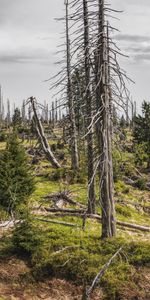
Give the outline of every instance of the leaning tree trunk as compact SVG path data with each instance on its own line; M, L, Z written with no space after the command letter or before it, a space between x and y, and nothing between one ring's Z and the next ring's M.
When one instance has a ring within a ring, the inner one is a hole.
M53 167L57 168L61 168L61 166L57 160L56 159L50 147L46 137L45 136L44 132L43 127L39 118L38 117L36 108L35 103L35 98L31 97L30 99L30 103L31 103L34 115L34 120L38 137L40 141L42 148L47 158L51 163Z
M93 160L94 162L93 155L93 132L92 128L90 128L92 120L92 100L90 88L90 63L89 59L90 55L89 50L89 31L88 10L88 4L87 0L83 0L83 4L84 22L84 48L85 68L85 89L86 109L86 126L88 131L87 136L87 145L88 175L88 212L91 213L95 213L95 194L94 173L94 165Z
M66 10L66 34L67 60L67 94L68 102L69 114L70 130L71 148L71 165L73 170L77 170L79 166L78 157L77 137L76 129L75 114L74 108L73 93L72 87L71 68L71 61L70 48L69 29L69 24L68 5L68 0L65 0Z
M100 156L100 170L101 174L100 179L100 195L102 211L102 238L111 237L115 235L115 213L113 195L113 181L112 160L111 137L110 109L110 103L109 76L108 64L109 62L108 58L107 41L105 28L104 11L104 0L99 0L99 30L98 34L99 38L97 55L98 65L98 71L97 75L99 84L97 92L99 97L99 103L97 103L98 109L100 116L100 120L97 125L98 138L100 138L99 144Z

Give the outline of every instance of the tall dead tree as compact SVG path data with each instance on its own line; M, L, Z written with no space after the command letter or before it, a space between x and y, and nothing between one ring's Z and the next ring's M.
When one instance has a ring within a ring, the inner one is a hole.
M43 150L47 158L51 163L54 168L61 168L61 166L55 157L51 149L47 139L44 133L44 130L41 122L38 116L37 112L37 108L36 99L34 97L30 97L27 103L29 103L31 104L34 116L34 121L38 137L41 144Z
M102 238L110 237L115 235L116 230L115 211L114 207L113 190L112 152L111 147L111 141L110 118L110 101L109 72L108 65L109 61L108 54L106 25L105 21L105 17L104 10L105 12L104 0L98 0L99 8L99 15L98 38L98 51L96 52L98 65L97 70L97 94L96 92L97 100L97 107L99 115L99 120L97 123L97 129L99 142L100 158L100 198L102 210Z
M52 102L52 107L51 111L52 115L51 114L52 118L52 126L54 129L55 125L55 109L54 102Z
M126 102L126 106L125 110L126 116L126 124L128 127L129 123L129 99L127 96Z
M77 137L76 128L75 115L74 106L73 95L72 84L71 65L71 58L70 47L69 28L69 17L68 4L69 6L68 0L65 0L64 5L65 3L66 9L66 45L67 65L67 97L69 112L69 125L70 129L71 153L71 166L73 170L77 170L79 166L78 155Z
M84 96L86 100L86 123L87 129L89 128L87 135L87 154L88 174L88 212L91 213L95 213L95 187L94 180L95 182L94 176L94 172L93 141L93 130L92 126L91 129L90 127L92 120L92 99L90 87L91 80L90 75L90 58L89 31L89 23L88 6L88 2L87 0L83 0L83 6L84 26L84 58L85 78L85 94Z
M46 104L46 123L49 124L49 106L50 105Z
M21 112L22 112L22 119L23 125L25 125L26 119L26 115L25 104L25 100L23 100Z
M2 89L0 84L0 130L2 126Z
M10 128L11 119L10 108L10 102L8 98L7 101L7 128Z
M74 100L77 98L73 88L73 76L78 69L80 76L83 71L83 80L79 81L80 86L79 90L84 91L84 96L81 91L82 102L76 103L84 107L77 107L84 115L84 120L86 120L86 129L85 135L87 139L88 164L88 179L93 185L88 185L92 188L88 190L89 198L88 209L94 212L94 197L90 197L90 193L94 196L94 177L97 173L97 168L100 181L100 196L102 211L102 238L115 236L116 230L115 210L113 193L114 189L113 180L112 145L112 135L113 131L112 122L112 109L113 105L125 108L123 93L127 94L124 79L125 73L120 67L117 61L117 56L120 52L110 37L108 28L113 29L106 21L106 15L115 10L111 10L110 6L106 4L104 0L72 0L68 9L68 0L65 1L66 9L66 35L67 57L67 77L64 67L58 74L59 78L55 83L56 89L59 85L60 92L64 91L64 82L67 82L67 95L68 105L64 107L69 109L69 116L70 128L75 135L69 135L76 141L76 130L74 114ZM96 129L94 135L96 131L97 143L94 139L94 157L92 157L93 153L93 139L92 128ZM93 159L97 161L95 169L93 171ZM75 154L75 144L71 152Z

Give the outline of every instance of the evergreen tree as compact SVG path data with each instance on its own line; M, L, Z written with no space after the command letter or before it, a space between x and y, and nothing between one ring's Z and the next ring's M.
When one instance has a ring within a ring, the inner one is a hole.
M0 203L9 213L13 213L17 211L21 205L27 205L28 201L28 198L34 190L34 182L28 162L24 149L20 144L17 138L16 132L12 134L7 143L6 148L0 155Z
M22 120L21 113L19 108L16 108L14 112L14 114L12 118L12 123L13 127L17 128L21 126L22 124Z
M147 167L150 168L150 103L149 103L145 101L142 104L142 116L140 115L134 118L134 133L133 131L134 138L134 142L138 144L143 144L143 146L147 155L148 155Z
M125 128L127 124L126 125L126 121L124 115L122 115L120 121L120 126L121 128Z

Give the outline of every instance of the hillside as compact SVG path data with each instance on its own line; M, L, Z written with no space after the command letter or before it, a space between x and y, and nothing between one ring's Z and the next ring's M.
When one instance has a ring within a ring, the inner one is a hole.
M1 242L0 247L0 291L1 299L82 299L84 287L89 287L97 274L119 248L123 247L118 257L113 261L100 281L97 288L91 296L91 299L150 299L150 287L149 283L150 273L150 245L149 240L150 232L126 227L121 224L117 226L117 237L103 241L100 238L101 226L100 221L96 217L100 212L100 208L97 202L97 214L89 218L84 214L87 198L87 191L86 173L83 168L76 176L70 171L68 151L68 146L61 143L61 130L58 126L54 134L55 138L49 140L57 157L62 154L64 167L58 170L53 169L48 161L36 149L36 156L30 155L34 151L35 140L32 141L32 151L27 139L23 143L27 153L30 153L29 157L36 183L36 189L30 198L29 205L31 213L31 220L15 229L15 233L10 223L0 229ZM145 188L140 189L125 183L124 176L120 175L115 184L115 195L117 220L124 223L150 228L150 192ZM132 143L128 142L128 151L123 154L123 159L129 172L136 173L130 166L132 155L129 149ZM8 220L7 214L1 209L0 213L1 223ZM148 182L149 174L139 172ZM5 143L0 142L1 152L5 147Z

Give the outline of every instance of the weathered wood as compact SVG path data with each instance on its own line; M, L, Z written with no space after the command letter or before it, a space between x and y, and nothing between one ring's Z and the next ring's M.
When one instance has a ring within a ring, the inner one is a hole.
M100 280L104 275L107 270L111 264L121 251L122 251L123 247L120 247L119 249L110 259L103 267L100 271L96 276L93 281L91 286L87 290L86 292L87 300L97 285Z
M60 217L71 216L83 218L88 218L98 220L100 222L102 222L102 217L100 215L94 214L87 214L83 213L85 214L77 213L64 213L60 212L62 213L55 213L55 216ZM137 224L135 224L119 221L117 219L116 224L119 226L125 227L131 229L129 228L145 232L150 232L150 227L146 226L142 226Z
M73 170L78 170L79 166L78 150L77 141L77 134L76 129L75 114L73 96L72 82L71 65L71 59L70 46L69 27L69 19L68 4L69 6L68 0L65 0L66 12L66 45L67 65L67 93L69 113L70 132L71 148L71 165Z
M43 150L47 158L51 163L53 167L57 168L61 168L61 166L57 160L56 159L51 149L47 139L45 136L42 124L39 118L38 119L37 110L35 104L35 98L31 97L29 99L32 106L33 111L34 115L34 119L37 133L39 139Z
M61 199L68 203L72 205L79 206L85 208L85 205L82 204L76 201L72 200L69 196L69 192L65 191L66 192L62 192L48 195L43 198L45 199L49 199L55 201L57 201Z
M35 218L33 219L41 222L49 223L53 224L66 226L69 227L80 227L78 225L70 223L58 221L50 220L38 218Z
M99 116L100 120L97 125L97 133L99 141L100 171L100 198L102 210L102 238L105 238L114 236L116 232L115 210L114 206L113 191L112 152L111 147L110 106L110 91L109 80L110 82L109 73L109 57L107 41L107 36L104 11L105 11L104 0L99 0L99 11L98 18L99 28L98 37L97 58L98 67L97 68L97 73L96 75L98 84L97 91L97 112L99 112Z
M66 209L58 208L50 208L44 207L45 211L50 212L54 212L58 213L56 212L68 213L72 214L73 213L84 213L84 210L82 209L71 209L67 208L69 209L64 208Z
M94 168L94 164L93 145L93 128L91 127L92 117L92 112L93 108L92 107L92 100L90 88L91 81L90 76L90 53L89 48L90 50L89 39L89 19L88 4L87 0L83 0L83 5L84 25L84 59L85 79L85 89L86 109L86 126L88 131L86 135L87 141L87 154L88 174L88 212L91 213L95 213L95 189Z
M7 229L15 227L13 226L21 222L20 220L10 220L8 221L7 221L0 223L0 228L4 228Z

